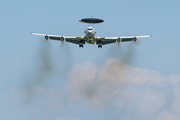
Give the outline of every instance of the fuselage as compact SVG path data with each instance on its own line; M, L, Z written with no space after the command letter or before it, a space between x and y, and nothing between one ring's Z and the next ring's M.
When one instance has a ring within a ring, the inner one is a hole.
M96 42L94 38L96 33L95 29L93 27L89 27L84 31L85 35L85 38L86 42L90 44L94 44Z

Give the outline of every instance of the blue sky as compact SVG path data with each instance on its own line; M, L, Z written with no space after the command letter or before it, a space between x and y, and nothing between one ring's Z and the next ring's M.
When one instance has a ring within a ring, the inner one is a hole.
M18 0L14 1L1 1L0 13L1 17L0 28L1 33L0 48L1 59L0 60L0 107L0 118L6 120L15 119L13 120L29 119L74 120L89 119L131 119L130 115L135 119L142 119L147 117L150 119L160 119L164 120L168 118L176 120L180 117L179 115L180 110L173 106L180 105L178 101L178 92L180 70L179 39L180 17L179 13L180 9L178 0L167 1L157 0L146 1L140 0L116 0L106 1L98 0L87 1L79 0L73 1L69 0L61 1L54 0L50 1L42 0L33 0L29 1ZM83 32L89 25L79 22L79 19L86 18L91 16L102 19L106 22L95 25L97 36L116 36L139 35L146 35L150 34L154 37L148 38L138 39L137 43L125 43L106 45L101 49L98 49L96 45L85 44L83 50L77 45L69 43L56 41L45 41L43 37L30 35L32 32L63 35L84 36ZM98 83L99 90L91 92L101 94L100 97L94 96L90 101L83 98L89 98L86 92L80 93L85 90L84 85L88 88L87 83L90 83L90 88L94 88L94 81ZM110 72L116 77L111 79L124 79L124 82L110 82L111 78ZM149 104L154 107L144 105L148 99L146 93L153 98ZM111 89L117 95L113 96L107 91ZM121 72L127 70L121 77L117 71ZM102 102L103 98L112 102ZM168 101L171 101L171 105L165 106ZM142 115L144 109L150 109ZM127 67L118 68L119 64ZM164 97L169 100L167 101L161 101ZM159 101L153 105L152 100ZM117 63L113 68L109 65ZM75 109L80 105L79 112ZM138 96L145 96L141 100ZM130 96L124 96L127 92ZM170 114L165 117L166 112ZM151 112L157 110L155 114ZM106 68L110 67L108 72ZM72 85L74 89L70 89ZM124 91L121 92L120 87ZM68 98L72 98L73 102ZM76 85L80 88L74 87ZM140 100L142 104L138 103Z

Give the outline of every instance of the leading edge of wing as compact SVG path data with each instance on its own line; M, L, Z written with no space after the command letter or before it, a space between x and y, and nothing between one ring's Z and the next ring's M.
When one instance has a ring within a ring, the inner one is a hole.
M78 37L74 36L68 36L56 35L43 34L37 33L30 33L33 35L46 36L55 37L59 37L70 38L74 38L74 39Z
M128 36L116 37L104 37L104 39L114 39L123 38L121 39L130 38L141 38L148 37L152 37L152 35L144 35L142 36Z
M122 38L135 38L133 37L138 38L151 37L153 36L151 35L145 35L141 36L129 36L119 37Z

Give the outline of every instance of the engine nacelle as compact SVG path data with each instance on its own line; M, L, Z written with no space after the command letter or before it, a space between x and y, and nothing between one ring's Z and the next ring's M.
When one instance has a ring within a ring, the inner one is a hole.
M118 44L120 42L120 38L118 38L117 40Z
M46 35L45 38L47 41L49 37Z
M137 38L135 37L132 39L135 43L137 40Z
M62 37L59 39L63 42L64 41L64 37Z

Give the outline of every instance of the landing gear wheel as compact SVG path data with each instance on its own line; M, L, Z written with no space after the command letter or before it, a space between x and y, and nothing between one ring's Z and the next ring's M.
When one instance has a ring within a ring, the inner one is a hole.
M102 48L102 45L98 45L98 48Z
M83 45L80 44L79 47L80 49L82 47L83 49Z

